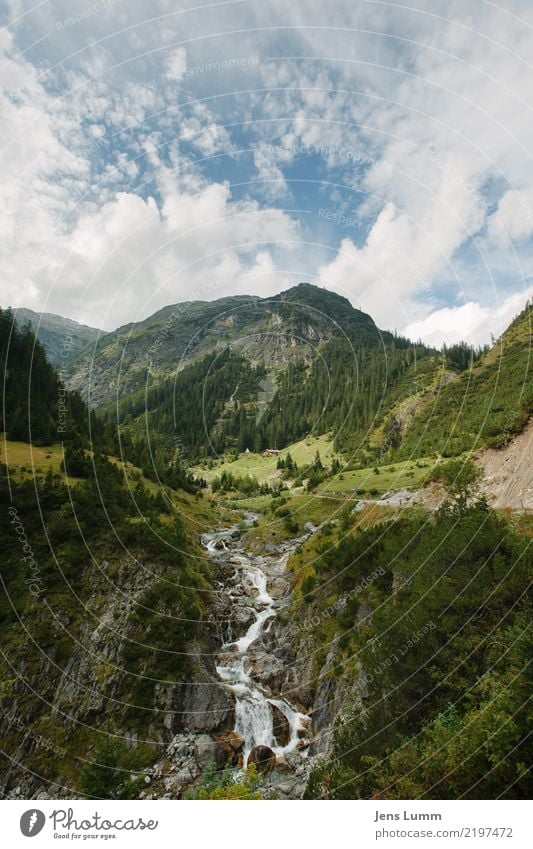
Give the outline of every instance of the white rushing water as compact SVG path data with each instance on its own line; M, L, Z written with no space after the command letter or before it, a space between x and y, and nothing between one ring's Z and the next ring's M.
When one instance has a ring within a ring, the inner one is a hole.
M235 694L235 729L244 739L243 756L244 766L252 749L259 744L267 746L280 756L299 749L304 756L308 743L306 736L310 718L295 708L285 699L254 678L253 671L254 645L260 636L269 629L276 614L276 602L268 592L268 576L266 570L277 576L282 574L289 555L267 556L260 558L261 566L238 548L233 538L235 528L204 535L204 544L211 555L229 557L231 564L235 566L234 580L237 590L234 603L253 608L254 620L242 635L223 643L219 654L217 668L218 675ZM289 739L286 745L279 745L275 737L273 707L277 708L287 720L289 728Z

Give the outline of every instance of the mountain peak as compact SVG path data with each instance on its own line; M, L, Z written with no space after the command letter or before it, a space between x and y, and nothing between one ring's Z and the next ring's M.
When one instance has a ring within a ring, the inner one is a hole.
M354 307L347 298L325 287L305 282L301 282L294 286L269 299L274 302L289 303L310 307L341 323L348 319L351 323L355 322L373 329L377 329L375 323L371 316Z

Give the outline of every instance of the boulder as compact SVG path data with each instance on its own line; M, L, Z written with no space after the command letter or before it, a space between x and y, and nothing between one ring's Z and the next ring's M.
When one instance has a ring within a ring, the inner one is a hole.
M242 748L245 742L245 738L236 731L228 731L216 735L216 740L226 755L226 762L229 761L232 765L237 767L242 765Z
M265 775L269 773L276 766L276 755L270 747L263 745L258 745L252 749L248 757L247 766L254 764L260 774Z
M219 742L215 740L207 734L198 735L195 745L195 759L199 767L203 769L213 766L218 769L224 766L227 760L227 754Z
M288 582L282 578L278 577L270 582L268 590L273 599L280 599L290 591L290 586Z
M273 731L278 746L287 746L290 740L290 726L288 720L279 708L275 705L271 704L273 719Z
M272 691L279 692L282 685L286 670L283 661L276 656L264 653L258 653L249 657L251 672L255 680L257 680L271 688Z
M183 718L183 726L185 730L199 732L211 732L230 729L234 726L235 702L233 693L219 682L206 676L203 681L197 681L187 685L185 691L181 709L181 714Z
M233 612L232 619L232 623L234 630L238 632L245 631L252 625L256 618L254 611L250 606L236 606Z

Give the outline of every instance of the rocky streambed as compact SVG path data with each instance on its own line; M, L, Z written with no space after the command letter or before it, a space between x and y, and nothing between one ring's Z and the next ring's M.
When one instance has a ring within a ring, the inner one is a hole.
M202 543L217 565L217 593L211 616L209 644L214 648L209 663L209 676L196 684L196 696L190 700L191 715L184 717L184 726L168 746L165 758L148 772L143 798L180 797L210 767L221 769L231 763L236 775L249 764L255 764L264 796L276 798L302 798L311 767L312 731L309 690L305 682L307 670L300 667L293 646L283 638L284 627L277 616L290 602L290 587L284 575L290 554L315 530L310 528L304 536L280 544L271 552L258 555L245 550L240 542L242 529L236 525L202 535ZM248 513L244 522L250 526L256 517Z
M301 759L306 758L310 744L310 719L305 710L283 686L287 672L283 660L269 651L268 635L273 626L278 610L287 601L289 586L283 577L290 553L298 543L294 541L275 554L255 555L243 551L234 537L234 529L205 536L204 541L208 550L216 557L223 558L229 567L225 587L218 605L224 625L222 645L216 659L216 669L220 678L233 693L235 701L234 745L239 746L234 759L236 767L244 767L253 762L265 774L277 769L287 770L287 757L294 754Z

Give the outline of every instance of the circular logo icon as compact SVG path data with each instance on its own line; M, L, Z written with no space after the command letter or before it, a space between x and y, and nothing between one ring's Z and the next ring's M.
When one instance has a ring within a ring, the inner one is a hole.
M33 837L40 833L45 824L46 818L43 812L37 809L30 809L22 814L20 821L20 828L23 835L27 837Z

